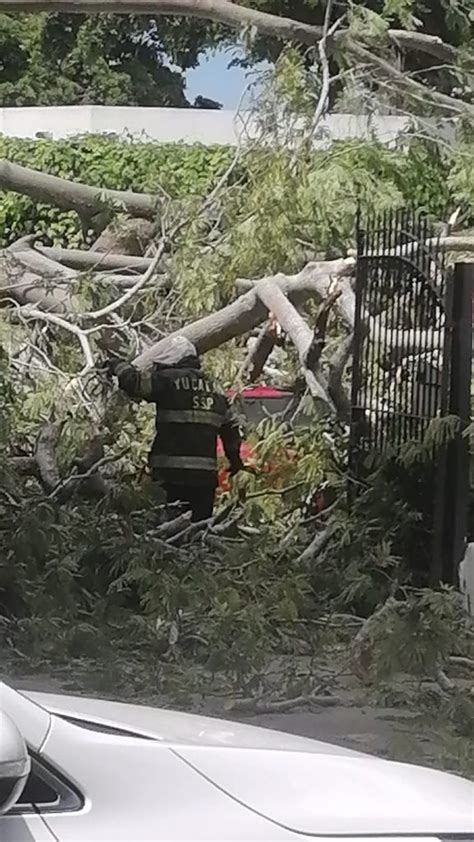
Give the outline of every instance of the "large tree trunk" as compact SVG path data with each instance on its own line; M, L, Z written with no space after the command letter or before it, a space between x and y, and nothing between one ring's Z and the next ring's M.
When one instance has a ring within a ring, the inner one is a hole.
M33 201L58 207L63 210L74 210L83 219L89 221L98 215L104 215L104 222L118 210L127 212L131 216L154 218L158 210L158 200L155 196L127 191L105 190L80 183L74 182L12 163L4 159L0 161L0 188L29 196ZM101 229L106 226L102 222Z
M252 330L268 318L268 310L258 296L253 281L244 281L243 285L251 288L232 303L217 312L204 317L180 329L177 333L187 337L196 347L199 352L203 353ZM310 297L324 298L338 280L344 292L339 301L339 315L353 327L354 303L350 301L350 295L354 296L346 276L353 271L354 259L341 259L332 261L309 264L299 273L292 276L278 275L265 279L278 286L296 306L301 304ZM159 358L161 342L157 342L137 357L134 362L138 368L145 369Z
M158 232L158 227L156 223L142 218L135 218L122 221L113 220L100 235L91 248L91 252L99 252L104 254L115 253L136 256L143 256L147 248Z

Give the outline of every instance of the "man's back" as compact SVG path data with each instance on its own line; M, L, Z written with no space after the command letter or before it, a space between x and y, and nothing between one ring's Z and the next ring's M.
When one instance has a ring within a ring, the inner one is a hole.
M193 485L210 484L215 487L217 483L217 438L230 422L228 402L224 395L217 390L210 378L199 369L189 367L175 368L159 371L162 382L157 404L156 425L156 435L150 456L150 466L160 472L166 481L176 484L182 481Z
M217 486L217 436L221 436L225 451L232 467L238 467L240 460L240 435L238 423L223 392L216 388L211 378L202 371L197 360L187 359L170 367L155 365L151 371L140 372L127 362L120 363L115 367L120 387L132 398L143 399L156 404L156 434L150 454L150 465L155 475L159 475L163 482L172 484Z
M156 363L151 370L140 371L131 364L118 359L110 360L107 366L110 373L117 376L120 388L132 398L156 403L156 433L149 459L152 475L164 488L169 503L181 502L191 510L193 521L208 520L212 515L217 481L217 437L220 436L233 475L243 467L240 456L241 437L238 423L223 392L216 388L211 378L202 371L196 348L185 336L171 336L161 343L160 363Z

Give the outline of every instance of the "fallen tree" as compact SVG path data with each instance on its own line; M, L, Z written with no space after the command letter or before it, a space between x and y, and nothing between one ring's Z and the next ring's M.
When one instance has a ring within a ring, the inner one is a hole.
M169 333L165 296L175 294L177 279L173 253L180 248L183 231L196 224L225 186L227 178L235 165L236 157L214 190L188 218L180 219L167 230L163 225L167 210L161 199L163 214L160 239L144 242L144 250L153 245L153 258L118 252L124 241L116 239L117 228L112 220L88 250L44 246L38 234L22 238L0 253L0 284L7 308L13 304L14 319L28 329L40 322L47 331L69 333L79 344L83 358L79 374L62 372L75 390L84 378L90 378L113 338L121 337L119 345L137 348L133 362L140 369L146 368L160 357L160 340L149 341L154 332L159 337ZM352 348L355 313L354 277L358 255L348 250L349 256L331 260L312 260L296 273L279 273L253 279L235 278L235 287L242 293L222 307L195 320L180 320L175 329L189 338L202 354L244 336L259 326L265 325L253 359L242 363L244 372L256 361L251 377L255 378L274 346L274 335L268 332L268 320L277 325L293 346L309 393L328 411L343 421L348 420L350 403L344 379ZM34 196L75 210L79 213L99 211L104 200L95 188L40 174L34 170L9 164L0 169L0 182L22 195ZM421 353L429 340L429 333L390 329L388 335L381 315L367 317L367 328L372 335L385 336L384 346L395 350L401 347L406 354ZM154 236L155 222L144 228L143 212L157 207L152 196L109 190L108 198L126 195L128 213L139 213L139 232ZM436 241L454 251L472 246L472 237L453 233L448 225L444 237ZM102 291L102 305L85 308L81 295L82 283ZM340 338L329 358L325 352L326 334L330 319L339 326ZM158 307L159 317L143 310L147 295L161 291L165 298ZM319 315L309 318L305 309L310 301L319 307ZM411 244L411 258L422 244ZM125 205L118 208L112 204L108 208L123 213ZM109 237L107 250L102 252L104 237ZM386 256L391 257L395 253L389 249Z
M132 216L155 218L158 212L159 204L157 197L139 193L99 189L91 186L66 180L49 174L35 171L3 159L0 163L0 189L14 191L28 196L36 202L53 205L64 210L74 210L89 225L96 225L99 231L103 229L107 221L114 211L121 210Z
M189 653L208 670L229 669L238 678L260 675L263 655L284 645L292 652L317 653L325 628L332 639L341 621L364 631L356 636L353 669L366 679L363 664L369 627L371 675L383 660L394 620L384 613L380 630L364 623L387 599L392 587L405 587L399 560L406 547L406 511L383 478L347 512L344 501L344 426L350 418L349 376L355 320L354 278L359 266L354 234L355 198L362 191L363 210L398 206L412 197L412 169L405 194L398 186L406 159L393 158L395 175L383 181L393 155L376 144L357 143L349 156L343 143L321 158L299 146L263 154L251 160L250 176L230 184L229 173L247 152L240 148L207 194L160 200L160 218L129 215L108 201L93 243L90 233L68 250L63 228L56 239L39 230L4 249L0 256L0 382L5 399L0 407L0 437L5 455L0 460L0 549L6 560L0 584L0 599L23 623L6 622L8 640L53 649L58 638L73 658L102 639L96 630L104 620L153 655L148 661L177 663ZM253 437L255 472L239 475L214 519L195 524L151 497L143 464L153 421L146 409L124 402L99 371L106 355L118 353L144 369L160 356L160 340L174 331L190 337L224 387L268 378L264 368L276 346L285 359L285 376L297 403L319 408L305 428L265 421ZM268 699L259 684L248 685L236 707L273 710L337 702L338 692L327 694L319 682L280 689L278 701ZM384 349L423 351L429 331L415 336L406 317L398 330L384 330L384 313L362 314L363 328L383 340ZM438 660L440 650L471 661L472 650L453 646L461 637L459 624L447 643L435 644L438 682L448 658ZM322 510L314 505L315 491L330 477L336 499ZM429 648L440 606L426 605L425 650ZM461 226L445 235L463 250L472 238ZM114 223L124 218L133 242L122 239ZM426 162L424 158L416 193L425 196ZM249 332L261 329L250 355L246 343ZM15 183L22 196L32 194L22 181ZM451 612L443 629L453 632ZM408 615L407 635L414 632ZM411 246L411 255L426 244Z

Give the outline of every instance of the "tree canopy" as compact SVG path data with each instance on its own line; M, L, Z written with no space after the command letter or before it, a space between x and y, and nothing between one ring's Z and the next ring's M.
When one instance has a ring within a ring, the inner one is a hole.
M0 106L41 106L90 104L109 105L190 107L186 95L185 70L196 66L200 54L212 41L212 29L204 24L129 15L102 15L95 17L53 13L41 13L33 16L0 14ZM206 107L217 107L211 100Z
M343 74L331 91L333 102L351 63L368 64L393 83L402 70L410 75L412 93L423 84L440 92L472 101L472 58L473 12L466 0L436 0L428 7L418 0L372 0L354 3L340 2L326 4L312 0L267 0L238 4L223 0L201 0L191 5L185 0L152 3L145 0L117 4L117 14L103 14L100 2L88 4L87 10L97 13L89 17L66 1L43 3L39 0L1 0L0 9L10 13L0 17L1 70L0 101L3 105L106 104L188 106L183 71L196 66L200 55L218 44L245 44L243 64L250 65L263 58L275 61L286 42L299 43L309 64L315 60L309 47L316 47L325 26L334 28L325 38L333 72ZM25 10L40 13L26 19L20 14Z

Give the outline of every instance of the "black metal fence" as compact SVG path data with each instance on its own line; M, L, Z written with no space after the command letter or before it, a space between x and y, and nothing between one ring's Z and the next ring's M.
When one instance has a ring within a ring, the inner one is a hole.
M409 439L422 438L431 420L447 410L449 385L450 325L452 301L452 276L445 268L445 254L439 247L426 220L406 211L395 211L367 219L364 228L359 230L356 293L356 324L352 392L353 444L357 449L382 451L389 446L398 447Z
M448 269L445 251L440 246L439 237L425 218L411 211L400 210L369 217L358 228L358 252L356 286L356 309L353 364L350 466L353 478L363 479L368 454L373 452L394 456L405 443L423 440L433 419L456 413L466 422L469 418L470 371L471 359L471 298L472 280L465 268ZM438 452L436 462L406 476L406 500L419 510L425 534L431 536L422 565L430 581L453 581L461 548L463 513L467 505L466 477L468 466L463 439Z

